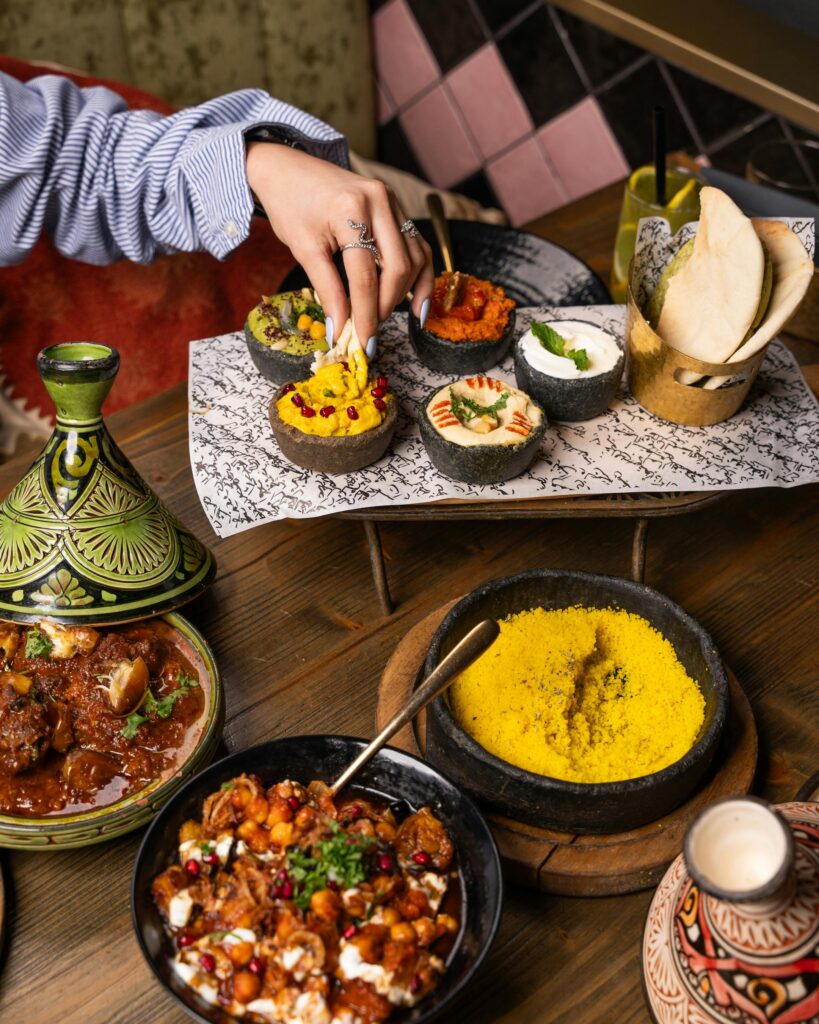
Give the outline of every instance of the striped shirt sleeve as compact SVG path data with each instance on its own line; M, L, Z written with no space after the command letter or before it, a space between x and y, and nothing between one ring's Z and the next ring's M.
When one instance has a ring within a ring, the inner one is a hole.
M245 133L252 128L269 127L281 132L312 154L345 166L349 163L344 137L316 118L255 88L235 92L165 117L146 110L128 110L122 97L103 87L81 88L62 76L48 75L23 83L0 72L0 266L20 262L45 230L52 235L59 252L87 263L104 264L123 258L142 263L151 262L158 254L203 249L222 259L247 237L254 205L245 172Z

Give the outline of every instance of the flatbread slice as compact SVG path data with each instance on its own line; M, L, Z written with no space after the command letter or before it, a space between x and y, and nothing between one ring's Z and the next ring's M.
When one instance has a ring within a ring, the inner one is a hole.
M710 362L723 362L740 346L747 335L758 310L764 279L765 261L762 246L751 222L724 192L712 187L705 187L700 192L701 214L691 256L670 281L656 330L658 334L673 347L695 358Z
M782 330L799 305L810 285L814 272L814 264L798 237L787 225L777 220L753 219L751 225L769 252L772 265L772 285L770 299L763 320L747 340L726 360L730 363L743 360L757 353ZM708 379L703 386L709 389L716 389L729 377L713 377Z

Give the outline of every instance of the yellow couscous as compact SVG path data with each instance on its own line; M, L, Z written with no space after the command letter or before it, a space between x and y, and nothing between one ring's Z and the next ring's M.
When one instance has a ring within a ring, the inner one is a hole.
M500 636L489 650L455 679L448 694L453 714L459 725L489 752L510 763L534 773L577 782L607 782L638 777L655 772L680 759L691 748L703 723L705 702L697 683L689 677L670 643L642 617L622 610L574 607L560 610L533 609L510 616L500 622Z

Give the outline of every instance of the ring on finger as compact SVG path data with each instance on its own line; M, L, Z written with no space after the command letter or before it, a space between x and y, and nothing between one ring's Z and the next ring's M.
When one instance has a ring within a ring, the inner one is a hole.
M417 237L419 233L418 229L414 223L413 220L408 218L403 223L400 228L400 232L407 235L411 238Z
M359 238L354 242L347 243L341 246L342 251L349 249L364 249L370 251L379 267L381 262L381 255L374 238L370 234L368 225L362 222L356 222L349 218L347 223L350 228L359 231Z

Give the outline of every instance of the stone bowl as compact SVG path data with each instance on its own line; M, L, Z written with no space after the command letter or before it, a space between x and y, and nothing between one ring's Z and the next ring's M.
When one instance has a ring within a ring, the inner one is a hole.
M616 397L622 378L625 361L622 345L618 342L621 349L620 357L610 370L587 378L561 379L542 372L531 365L523 355L520 337L514 347L515 376L518 387L534 397L543 407L550 419L557 421L575 422L589 420L604 414Z
M416 353L422 362L429 368L443 373L461 377L469 374L483 372L500 363L506 355L513 339L516 319L514 308L510 313L507 326L502 336L497 340L453 342L422 328L417 318L410 312L408 316L408 333Z
M311 366L316 352L312 352L302 355L296 355L272 348L259 341L246 322L244 326L244 334L248 351L254 364L261 375L267 379L279 385L308 378L311 374Z
M206 703L201 718L191 729L179 759L148 785L113 803L76 813L56 814L34 818L0 813L0 847L39 851L56 851L95 844L113 839L148 824L162 806L190 779L210 762L220 741L224 716L224 694L220 674L210 647L199 632L178 613L169 613L155 620L167 642L179 649L197 669Z
M446 970L438 987L413 1009L396 1009L389 1019L397 1024L426 1024L431 1021L460 1019L451 1004L473 980L490 949L500 921L503 889L498 851L489 828L472 801L438 771L419 759L386 746L358 772L348 788L374 800L405 801L414 809L428 805L441 820L454 841L461 894L461 929L446 962ZM178 857L177 838L180 826L188 819L199 816L204 798L239 773L258 773L266 786L288 777L306 784L315 778L331 782L367 745L364 740L334 735L309 735L276 739L230 755L198 775L176 794L146 833L136 859L131 890L132 919L139 946L158 981L188 1015L201 1024L225 1024L228 1019L220 1007L206 1003L180 981L172 968L173 948L151 896L151 880Z
M283 385L275 393L269 406L269 418L274 435L284 456L291 462L306 469L334 475L341 475L357 471L379 460L387 451L396 429L398 416L398 401L394 394L390 397L385 418L379 426L359 434L339 437L323 437L305 433L284 422L279 415L276 404L283 394Z
M536 607L551 609L581 605L598 608L617 607L641 615L670 641L683 667L698 684L705 699L705 719L693 746L681 759L656 773L632 779L602 783L579 783L539 775L514 766L487 752L457 724L444 697L437 698L428 708L426 756L431 763L447 773L479 803L510 818L566 832L585 833L613 833L633 829L664 816L684 802L702 780L714 758L726 721L728 706L728 684L721 658L707 632L679 606L651 587L619 578L576 571L539 569L487 582L459 601L449 612L432 638L424 669L428 675L470 629L486 618L498 619Z
M427 394L420 405L418 418L421 436L427 453L436 469L444 475L454 480L481 486L498 483L517 477L527 470L537 456L548 425L546 416L541 408L541 422L523 442L507 446L489 445L463 446L448 440L441 435L430 421L426 411L429 402L440 389L439 385Z

